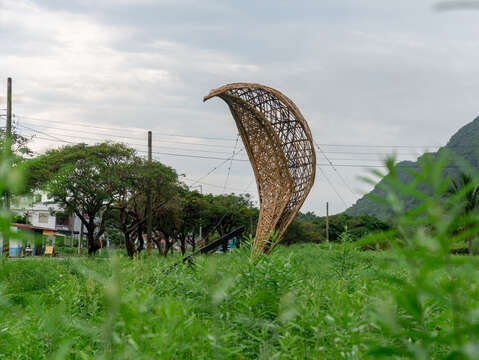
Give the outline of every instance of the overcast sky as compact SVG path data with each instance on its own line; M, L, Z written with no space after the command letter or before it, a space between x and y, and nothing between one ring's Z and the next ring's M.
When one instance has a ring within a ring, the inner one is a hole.
M65 145L60 141L87 142L109 138L133 144L140 150L146 150L146 130L153 130L155 157L186 175L185 183L202 177L204 192L222 193L225 182L227 192L248 191L257 196L250 164L246 161L225 162L208 176L203 177L232 154L238 130L225 103L217 98L203 104L201 99L212 89L231 82L258 82L278 89L291 98L300 108L324 154L318 153L319 169L314 187L303 208L323 215L326 200L335 214L356 201L369 187L357 178L369 172L362 165L380 165L385 154L397 151L399 159L414 159L425 150L444 145L452 134L479 114L479 11L438 12L434 8L435 1L333 0L288 1L166 0L0 0L0 110L6 107L6 77L13 77L15 121L21 134L37 134L32 146L38 151ZM173 156L165 153L215 157L210 159ZM246 159L245 151L240 151L235 159ZM328 166L324 155L331 160L337 171Z

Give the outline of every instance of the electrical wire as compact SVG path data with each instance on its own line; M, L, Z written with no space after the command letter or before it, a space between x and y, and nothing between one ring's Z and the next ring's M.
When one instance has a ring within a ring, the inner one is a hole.
M100 142L106 141L109 139L101 138L96 138L82 137L71 135L61 133L61 134L55 133L58 135L69 138L85 141ZM183 150L193 151L213 153L222 154L229 154L229 152L223 152L207 150L195 149L187 149L179 148L164 146L160 145L155 147L157 147L175 150L180 150L185 151ZM123 143L133 146L142 147L147 147L147 145L143 144L127 142L123 141ZM26 129L35 132L40 132L40 130L35 129L27 127L21 124L17 124L18 127ZM70 143L75 143L64 139L62 141ZM154 144L162 144L158 142L154 142ZM41 132L42 134L47 135L47 133Z
M375 156L373 155L384 156L399 155L412 156L412 153L390 153L364 152L336 151L326 151L321 149L321 153L324 154L328 153L329 154L358 155L362 155ZM201 146L210 147L216 147L232 149L230 146L208 144L191 142L178 141L164 140L160 140L158 141L154 141L154 144L182 144L190 146L203 147ZM120 136L109 134L99 134L95 132L81 131L79 132L95 136L102 135L114 138L117 137L122 139L133 140L141 140L135 137L125 136ZM80 131L70 130L66 129L47 125L48 126L42 126L42 128L51 128L51 129L77 133ZM104 141L105 137L99 138L82 137L83 140L96 141ZM78 139L78 136L66 133L56 133L59 135L66 137ZM146 147L146 144L130 143L136 146ZM169 147L170 149L177 150L183 150L179 148ZM23 123L17 123L18 126L23 126ZM201 152L213 152L204 150L206 151ZM226 151L222 153L227 154ZM315 143L318 145L320 143ZM215 153L220 153L219 151Z
M57 130L66 131L67 134L62 133L58 134L66 137L70 137L79 138L75 135L68 134L68 132L78 133L78 132L89 135L98 136L105 136L100 139L84 138L92 141L99 140L104 140L104 137L125 139L130 140L141 141L140 138L125 136L120 136L109 134L100 134L96 132L69 130L64 128L54 127L46 125L41 128L47 128ZM221 148L231 149L231 146L221 145L207 144L203 143L182 141L162 140L153 141L154 144L166 143L171 144L184 144L190 146L201 146ZM147 145L141 144L136 144L139 146L145 146ZM22 126L21 122L18 126ZM163 135L159 135L160 137Z
M345 201L341 195L339 193L322 168L318 166L318 168L330 186L336 194L340 200L341 200L345 207L348 207L347 203Z
M230 163L228 168L227 175L225 179L224 185L224 189L225 189L228 182L232 165L234 157L235 157L236 149L237 147L240 134L238 132L237 136L234 149L232 154ZM224 190L223 191L224 193Z
M233 155L232 157L225 159L222 162L215 166L204 175L197 179L191 186L192 186L204 179L210 175L215 171L225 164L227 162L231 160L232 162L233 160ZM238 152L238 153L242 151L244 149L240 149ZM234 159L234 161L239 161L236 159Z
M103 130L129 132L132 131L144 132L145 130L137 128L121 127L114 127L98 126L91 124L78 122L73 124L67 124L70 126L90 128L98 129ZM211 137L203 136L195 136L189 135L173 134L169 133L160 135L164 136L201 139L219 141L234 141L234 138ZM18 117L32 121L40 122L44 123L41 125L45 127L44 122L51 123L49 122L65 124L65 121L42 119L23 115L15 114L17 118Z
M153 154L172 156L179 156L183 157L207 159L217 160L221 160L222 162L211 170L212 171L216 170L220 166L221 166L228 161L233 161L246 162L250 160L246 159L240 159L236 158L232 159L231 157L225 158L210 156L200 156L192 154L181 154L169 152L153 152ZM385 165L357 164L334 164L335 167L346 167L369 168L385 168ZM58 141L70 144L75 144L75 142L67 140L66 139L51 135L36 129L29 128L27 130L39 133L46 134L45 136L53 137L57 141ZM84 140L97 141L104 141L107 139L100 139L82 138L71 136L67 137L73 138L84 141ZM130 146L134 146L147 147L143 144L131 143L125 142L125 144ZM35 139L40 139L48 141L55 141L51 138L44 138L36 135ZM326 164L318 163L318 166L331 166L330 162ZM412 167L405 165L396 165L399 167ZM137 150L139 152L144 153L148 152L145 150ZM235 155L244 150L242 147ZM19 127L27 128L26 126L20 124ZM322 151L323 155L327 152Z
M333 163L332 162L322 150L318 143L316 142L315 142L318 149L319 149L320 153L322 153L324 157L325 158L336 173L354 197L356 196L352 189L339 172L335 167Z
M442 147L439 145L382 145L360 144L341 144L317 143L321 146L336 147L349 147L372 148L402 148L406 149L409 148L413 149L436 148ZM92 128L104 130L127 132L135 131L142 132L147 131L143 129L127 127L118 127L99 126L83 122L77 122L73 124L68 124L69 127L84 127L89 129ZM169 133L165 134L160 134L160 136L164 136L186 138L201 139L217 141L234 141L234 138L218 137L199 136L176 134ZM45 125L45 123L56 123L65 124L65 121L48 119L29 116L19 114L15 114L15 117L43 123L41 127L51 126L49 125ZM62 128L54 128L57 129L64 129Z

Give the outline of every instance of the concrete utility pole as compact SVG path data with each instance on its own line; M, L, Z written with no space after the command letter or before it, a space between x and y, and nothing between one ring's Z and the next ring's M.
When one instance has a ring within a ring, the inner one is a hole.
M146 206L147 226L147 256L151 256L152 252L152 201L151 184L149 184L147 191L147 202ZM148 163L151 164L152 162L152 132L148 130Z
M326 202L326 239L329 244L329 204L330 203Z
M11 127L12 121L12 79L8 77L7 82L7 103L6 126L6 142L8 145L8 154L9 156L11 151L12 129L12 125ZM3 252L8 258L9 254L9 237L8 232L4 239L3 248ZM8 213L10 210L10 194L7 188L5 194L5 209Z
M12 131L12 79L8 77L7 84L7 103L6 126L6 138L9 149L8 150L9 156L11 151ZM7 211L11 210L10 209L10 194L7 189L6 194L6 198L5 206Z
M202 239L202 218L200 214L200 219L199 234L200 242L202 245L203 240ZM203 194L202 188L202 184L199 185L200 189L200 193Z
M7 84L7 115L6 132L7 138L11 138L11 129L12 109L12 79L8 77Z

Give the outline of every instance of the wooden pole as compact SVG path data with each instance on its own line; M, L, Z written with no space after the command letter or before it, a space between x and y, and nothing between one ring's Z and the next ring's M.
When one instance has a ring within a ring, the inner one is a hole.
M8 77L7 84L7 113L6 132L6 136L8 140L11 140L11 132L12 110L12 79Z
M199 232L200 244L200 248L203 242L202 237L202 215L200 212L200 221ZM202 184L200 184L200 194L202 195L203 193L202 188Z
M326 202L326 240L329 244L329 204L330 203Z
M12 121L12 79L9 77L7 80L7 103L6 126L6 138L7 150L7 154L9 157L11 152L12 130L12 125L11 127ZM10 210L10 194L8 189L6 189L5 194L5 209L8 213ZM3 246L4 250L6 256L9 256L9 238L8 232L4 240L5 242Z
M147 215L147 256L152 256L152 199L151 186L149 186L147 192L146 217ZM152 162L152 132L148 130L148 163L151 164Z
M6 130L6 137L8 149L8 155L10 156L11 149L12 133L12 79L8 77L7 84L7 107ZM9 211L10 209L10 194L7 188L6 195L6 210Z

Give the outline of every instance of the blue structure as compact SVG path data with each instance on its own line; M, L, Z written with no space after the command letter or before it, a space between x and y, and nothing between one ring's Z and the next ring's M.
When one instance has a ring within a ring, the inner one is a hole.
M230 251L234 248L237 247L237 240L238 242L236 235L235 237L228 241L227 246L227 250ZM223 245L220 245L217 250L217 252L223 252Z

